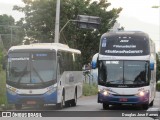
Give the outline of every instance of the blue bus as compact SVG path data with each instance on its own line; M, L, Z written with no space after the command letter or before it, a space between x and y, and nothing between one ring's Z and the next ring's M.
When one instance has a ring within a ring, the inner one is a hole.
M99 53L94 56L92 60L92 68L98 68L98 103L102 103L104 109L108 109L110 105L121 105L126 104L137 105L141 105L143 109L148 109L149 106L153 106L156 90L156 57L155 46L154 42L150 39L148 34L140 31L117 31L115 32L109 32L102 35L100 41Z
M37 44L26 45L14 46L9 49L7 57L8 57L6 86L8 103L10 104L14 104L16 109L21 109L23 105L34 105L43 106L46 104L55 104L59 110L65 106L76 106L77 100L82 94L83 72L82 74L80 59L81 52L78 50L70 48L66 45L58 43L35 43Z

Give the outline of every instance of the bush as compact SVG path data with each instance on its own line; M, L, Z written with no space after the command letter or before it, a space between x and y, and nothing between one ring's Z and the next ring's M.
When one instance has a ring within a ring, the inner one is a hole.
M6 81L5 83L6 80L6 76L5 71L1 70L3 71L0 71L0 106L2 104L6 104L7 103L6 96Z
M96 84L92 84L84 83L83 86L83 95L86 96L96 95L98 92L98 88Z
M156 87L157 91L160 91L160 81L158 81Z

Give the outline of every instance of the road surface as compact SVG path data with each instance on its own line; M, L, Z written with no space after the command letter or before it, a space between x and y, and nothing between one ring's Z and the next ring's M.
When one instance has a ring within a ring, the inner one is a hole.
M78 102L76 107L67 107L61 110L56 110L56 109L54 105L50 106L45 106L42 111L41 109L42 112L46 111L47 115L52 116L56 115L57 114L56 112L59 112L60 116L62 115L62 117L54 117L54 120L58 119L59 120L66 120L66 119L67 118L67 120L81 120L81 119L88 120L125 120L143 120L141 119L149 120L153 120L153 118L149 117L123 117L118 115L119 113L117 112L124 112L126 115L126 112L132 113L132 111L137 112L137 113L141 111L142 110L140 106L131 106L127 105L121 106L110 106L110 109L108 110L103 110L101 104L97 103L97 96L90 96L86 97L82 96L82 97L78 99ZM153 107L151 107L148 109L156 108L160 109L160 92L157 92ZM25 111L31 111L36 112L37 110L39 111L39 109L29 106L31 107L24 107L23 110L19 110L18 112ZM104 113L99 115L103 115L104 114L105 117L94 117L92 116L96 116L97 113L95 111L99 112L100 113ZM74 117L63 117L63 112L66 116L66 114L70 114L68 115L71 116L73 115ZM53 120L53 118L49 117L45 117L46 120ZM77 115L74 114L80 114L83 113L82 116L81 117L79 116L75 117ZM106 117L106 115L108 115L111 117ZM14 109L12 110L8 110L11 111L15 111ZM5 118L4 118L4 120L9 120ZM60 115L61 112L58 111L62 111L62 113ZM39 119L43 119L41 118L36 118ZM69 112L67 113L67 111L71 111ZM85 111L86 114L84 114ZM89 115L88 116L88 117L85 116ZM13 117L11 120L13 119L14 120ZM158 120L157 117L156 120ZM32 118L30 119L32 120ZM79 112L76 112L77 111Z

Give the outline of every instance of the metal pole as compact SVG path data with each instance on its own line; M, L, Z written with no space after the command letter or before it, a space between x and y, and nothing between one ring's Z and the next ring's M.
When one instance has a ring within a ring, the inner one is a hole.
M11 27L11 40L10 43L11 41L10 46L11 48L12 44L12 25Z
M59 43L59 26L60 12L60 0L57 0L56 10L56 14L55 25L55 43Z
M60 33L61 35L61 33L66 26L67 26L70 21L75 22L79 21L77 20L68 20L65 25L61 28Z

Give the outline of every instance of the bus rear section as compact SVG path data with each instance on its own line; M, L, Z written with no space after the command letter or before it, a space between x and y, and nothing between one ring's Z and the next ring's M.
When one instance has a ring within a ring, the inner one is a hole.
M76 73L75 75L77 75L81 76L81 71L76 71L76 69L70 69L70 72L66 72L66 70L59 65L59 58L57 52L58 49L64 49L64 51L69 51L68 48L56 47L53 45L46 46L44 45L31 45L25 46L21 45L23 46L16 46L11 48L8 53L7 77L6 83L8 104L15 104L15 108L17 109L21 109L23 105L36 106L42 107L46 104L56 104L58 108L63 108L64 106L63 102L67 104L69 100L72 105L74 101L74 106L76 105L75 96L74 97L76 88L78 93L76 97L76 100L80 95L81 97L82 86L82 82L79 76L79 81L74 79L75 78L74 74L72 73ZM64 90L68 93L63 100L62 99L61 101ZM60 74L59 74L62 69L65 70ZM73 90L69 94L68 90ZM65 89L67 85L69 89ZM72 52L68 52L71 54L72 56ZM70 80L70 82L66 81Z
M106 33L101 37L100 47L97 59L92 60L93 68L98 68L98 90L99 88L98 97L98 103L102 103L104 109L108 109L110 105L121 105L126 104L137 105L141 105L145 109L153 105L156 89L155 90L156 82L156 60L155 47L153 43L147 34L142 32L136 31L120 31L116 32Z

